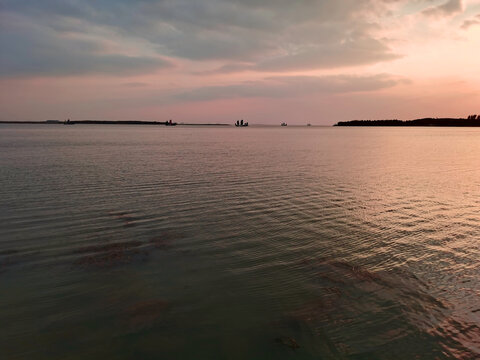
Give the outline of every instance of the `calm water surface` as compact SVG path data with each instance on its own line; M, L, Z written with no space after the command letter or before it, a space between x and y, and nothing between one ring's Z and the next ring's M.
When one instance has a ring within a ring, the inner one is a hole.
M473 359L480 356L480 129L422 128L223 128L124 126L0 125L0 347L3 359L452 359Z

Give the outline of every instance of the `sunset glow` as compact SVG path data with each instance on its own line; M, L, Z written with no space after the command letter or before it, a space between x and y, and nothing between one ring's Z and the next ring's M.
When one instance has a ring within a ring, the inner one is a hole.
M480 112L480 0L321 0L277 1L218 0L60 1L0 0L0 54L1 120L90 119L128 120L133 119L165 121L172 118L180 122L218 122L231 123L238 118L243 118L254 124L277 124L282 121L299 124L329 125L341 120L393 118L406 119L431 116L460 117Z

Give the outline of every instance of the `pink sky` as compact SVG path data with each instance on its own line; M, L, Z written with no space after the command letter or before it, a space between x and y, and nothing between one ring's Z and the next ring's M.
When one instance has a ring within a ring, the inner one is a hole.
M229 0L115 1L71 1L60 7L57 0L34 1L2 0L0 28L0 56L1 120L90 119L125 120L129 119L188 122L217 122L230 123L242 118L253 124L275 124L280 123L329 125L341 120L394 118L405 119L424 117L461 117L480 112L480 0L300 0L296 2L266 0L260 5L252 1Z

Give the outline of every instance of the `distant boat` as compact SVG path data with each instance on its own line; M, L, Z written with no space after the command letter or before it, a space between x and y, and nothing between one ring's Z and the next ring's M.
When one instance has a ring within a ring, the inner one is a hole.
M243 119L241 120L237 120L235 124L236 127L246 127L248 126L248 122L244 122Z
M168 126L175 126L178 124L174 122L172 122L171 118L170 120L165 122L165 125Z
M70 121L70 119L68 119L64 121L64 125L73 125L76 124L72 121Z
M307 126L311 126L311 124L309 123L307 123Z
M281 126L287 126L287 123L283 122L282 121Z

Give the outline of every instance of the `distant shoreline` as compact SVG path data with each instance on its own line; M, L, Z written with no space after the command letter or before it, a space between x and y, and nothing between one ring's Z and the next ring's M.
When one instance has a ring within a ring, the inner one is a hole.
M121 121L109 120L70 120L69 125L77 124L82 125L88 124L101 125L153 125L172 126L167 124L167 122L152 121L132 120ZM36 124L57 125L61 125L65 122L58 120L46 120L44 121L0 121L0 124ZM217 123L176 123L175 126L233 126L229 124Z
M472 115L468 118L426 118L411 120L396 120L398 119L390 120L356 120L339 122L333 126L395 126L399 127L404 126L417 126L456 127L480 127L480 116L476 118L472 118Z
M480 115L475 118L471 116L467 118L424 118L412 120L400 120L396 119L386 120L360 120L342 121L332 125L335 127L339 126L344 127L366 127L371 126L394 127L410 127L414 126L427 127L480 127ZM71 120L68 125L78 124L81 125L146 125L153 126L157 125L164 126L171 126L166 122L154 121L132 120L120 121L122 120ZM50 125L63 125L65 121L55 120L47 120L43 121L0 121L0 124L27 124ZM216 126L229 127L233 124L218 123L173 123L177 126ZM275 126L277 125L258 124L258 126ZM303 126L301 125L292 125L292 127Z

